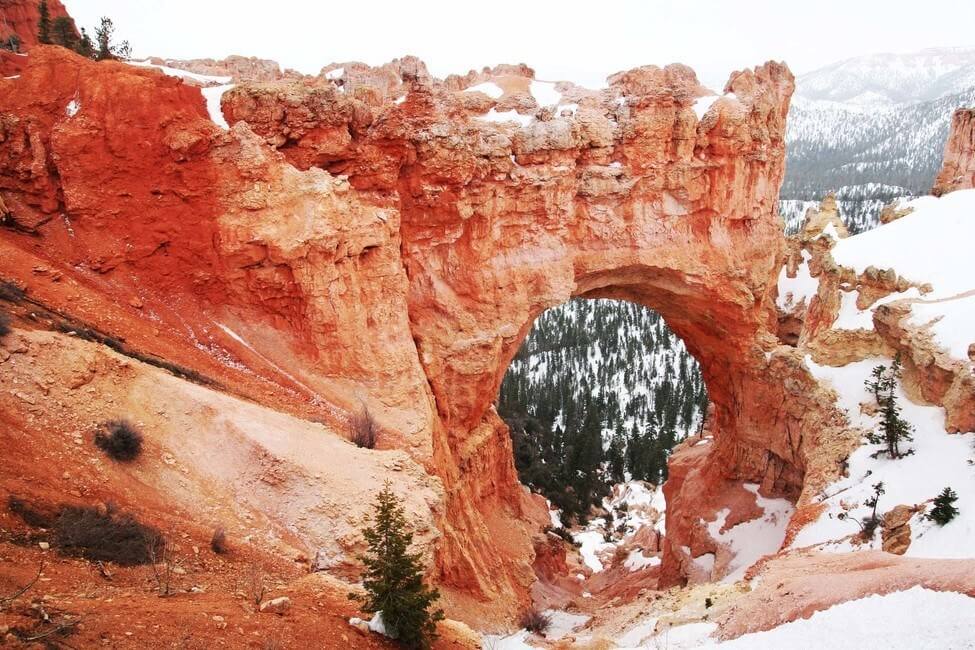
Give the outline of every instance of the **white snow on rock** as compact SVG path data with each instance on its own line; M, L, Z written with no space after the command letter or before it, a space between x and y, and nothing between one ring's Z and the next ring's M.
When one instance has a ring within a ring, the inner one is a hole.
M931 283L935 291L925 296L926 300L948 298L975 288L971 268L971 244L975 239L975 189L952 192L942 197L925 196L904 203L899 207L912 207L914 212L875 229L838 241L832 250L832 256L837 264L855 269L859 274L872 265L880 269L892 268L900 276L917 283Z
M72 99L65 108L65 112L68 117L72 117L77 114L81 106L78 100Z
M718 95L711 95L697 98L694 102L693 109L699 121L700 121L719 97Z
M536 650L537 646L528 645L527 640L532 634L526 630L522 630L514 634L505 636L497 635L482 635L482 647L486 649L497 650Z
M827 609L813 613L808 619L799 619L766 631L748 634L726 642L720 642L712 637L718 626L712 623L694 623L668 628L654 634L658 619L650 618L635 626L619 637L613 647L622 650L657 648L680 650L695 648L719 648L723 650L757 650L780 649L811 650L823 648L834 650L863 650L867 648L883 648L887 650L915 650L919 648L956 649L973 647L971 621L975 619L975 599L957 592L939 592L916 586L907 590L881 595L873 595L835 605Z
M573 534L574 541L580 545L580 553L585 564L595 573L603 571L604 567L602 562L599 558L598 554L602 551L615 547L613 543L605 541L603 533L597 530L585 530L581 532ZM605 519L601 518L597 518L590 522L590 527L597 527L605 525Z
M213 122L225 129L229 129L229 125L223 115L221 108L221 99L224 93L233 88L233 84L202 88L201 91L205 99L209 116Z
M533 80L530 83L530 92L540 107L557 106L560 102L562 96L560 92L555 89L555 84L551 82L544 82Z
M659 557L653 556L648 557L643 555L642 551L638 549L633 549L624 562L624 567L633 572L649 567L660 565L662 560Z
M817 293L819 281L811 276L808 265L811 255L804 250L800 253L803 261L797 266L796 277L792 278L788 277L786 265L781 269L778 281L778 290L777 305L784 311L790 311L794 308L804 304L808 306L812 298Z
M476 117L476 119L497 123L512 122L518 123L522 127L527 126L534 118L530 115L522 115L513 110L499 112L492 108L488 113Z
M912 542L907 551L908 556L944 558L972 557L971 540L975 538L975 471L968 461L975 459L975 433L949 434L944 429L945 414L941 407L919 405L910 401L902 389L897 388L897 400L903 415L915 428L913 441L905 444L904 449L913 449L915 454L892 460L883 455L871 458L883 445L865 443L851 454L848 460L848 476L827 487L825 491L827 509L818 519L801 530L792 544L793 549L822 543L824 550L844 552L855 549L880 548L879 531L872 543L854 547L849 541L835 542L859 532L859 527L850 518L859 520L871 513L864 501L872 495L874 483L883 481L886 492L880 498L878 513L882 514L897 505L917 505L933 499L948 485L960 495L956 505L961 514L942 528L918 514L911 520ZM841 406L854 426L872 429L878 425L880 418L860 413L860 403L872 400L864 384L874 367L881 364L890 365L890 359L872 358L838 367L818 366L807 356L805 362L813 374L835 388ZM847 520L839 519L837 515L844 512L850 516Z
M873 329L873 311L882 305L898 300L909 298L915 299L920 298L920 292L912 286L908 291L895 293L889 295L876 301L867 309L861 310L857 308L856 302L859 292L856 290L848 292L841 292L841 302L839 312L836 320L831 328L849 330L862 329L869 330Z
M144 61L136 61L130 60L125 63L138 67L149 67L157 69L167 75L195 81L202 84L220 85L229 83L233 78L230 76L215 76L205 75L167 66L152 63L148 60Z
M912 213L881 227L838 241L832 250L832 257L838 264L855 269L859 274L872 265L880 269L893 268L899 276L918 284L930 284L933 290L912 305L911 325L929 325L935 342L955 358L968 361L968 346L975 342L975 275L970 271L971 242L975 241L975 190L960 190L941 197L925 196L903 203L898 207L914 209ZM863 327L869 312L855 313L844 301L837 327L848 328L852 323ZM916 289L884 298L877 305L904 297L921 298Z
M743 487L755 495L756 503L763 511L763 516L749 521L740 523L722 532L724 526L730 511L726 508L719 512L716 520L708 524L708 531L713 539L727 546L734 555L727 568L728 574L720 581L724 583L733 583L744 578L746 570L763 556L776 553L784 542L787 525L796 508L786 499L769 499L758 494L758 484L745 483Z
M815 613L809 619L800 619L764 632L749 634L714 646L727 650L770 648L829 648L833 650L862 650L866 648L883 648L887 650L914 650L918 648L971 648L975 645L972 623L975 619L975 599L960 593L931 591L917 586L908 590L848 601Z
M545 639L552 641L557 641L583 626L591 617L587 615L575 614L560 610L549 609L542 612L550 619L550 624L548 628L545 632Z
M339 67L341 68L336 68L326 73L325 76L327 79L334 80L340 79L344 74L344 67Z
M377 611L368 623L369 629L375 633L388 636L388 633L382 617L382 611Z
M912 304L912 313L909 323L917 325L929 325L936 344L947 350L952 357L963 360L968 359L969 346L975 343L975 290L954 297L935 302L921 301Z
M494 82L483 82L474 86L468 88L463 92L480 92L488 96L493 99L499 99L504 93L503 89Z

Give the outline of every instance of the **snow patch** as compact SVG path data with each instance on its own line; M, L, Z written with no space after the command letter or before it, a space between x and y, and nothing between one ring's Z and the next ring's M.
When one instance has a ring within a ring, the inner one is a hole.
M551 82L544 82L533 80L530 83L530 92L540 107L557 106L560 102L562 96L560 92L555 89L555 84Z
M522 127L527 126L534 118L530 115L522 115L513 110L498 112L493 108L487 113L476 117L476 119L498 123L513 122L517 123Z
M557 641L583 626L591 617L587 615L577 614L573 614L565 611L549 609L543 612L549 619L551 623L545 633L546 640Z
M643 555L642 550L638 549L634 549L630 553L624 563L624 567L633 572L643 569L643 568L656 566L661 564L660 558L655 556L647 557Z
M778 281L778 289L777 306L784 311L790 311L803 304L808 307L812 297L816 295L818 289L819 281L811 276L808 265L811 256L806 250L801 251L802 261L797 268L796 277L789 278L786 265L781 269Z
M698 97L694 102L693 109L699 121L703 118L710 108L719 97L717 95Z
M912 650L916 648L972 648L972 625L975 620L975 599L959 593L933 591L916 586L908 590L867 597L842 603L815 613L807 619L800 619L763 632L748 634L715 646L724 649L793 648L830 648L836 650L859 650L865 648L884 648L888 650ZM864 624L870 621L883 621L879 625Z
M339 67L341 68L336 68L326 73L325 77L330 80L336 80L341 78L344 74L344 67Z
M229 129L229 125L226 120L222 112L221 105L221 101L223 94L233 88L234 84L225 85L203 88L201 90L206 102L208 113L212 121L219 126L225 129Z
M68 104L65 109L65 112L68 117L72 117L77 114L81 106L79 101L73 98Z
M463 92L480 92L488 96L493 99L499 99L504 93L503 89L494 82L484 82L468 88Z
M167 75L195 81L202 84L211 84L220 85L229 83L232 79L232 76L216 76L204 75L180 69L152 63L148 61L134 61L130 60L125 63L138 67L148 67L158 69Z
M720 582L729 584L743 579L746 571L763 556L776 553L784 542L787 525L795 509L788 500L766 498L758 494L758 484L745 483L743 487L755 495L756 503L763 511L762 516L749 521L740 523L723 532L722 531L730 511L726 508L719 512L715 521L708 524L708 530L712 538L728 547L733 556L727 567L728 573Z

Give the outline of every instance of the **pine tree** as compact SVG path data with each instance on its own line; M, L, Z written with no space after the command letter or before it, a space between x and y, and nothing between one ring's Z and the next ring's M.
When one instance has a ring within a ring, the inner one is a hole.
M68 17L58 17L53 24L53 43L78 52L78 40L72 19Z
M38 41L43 44L51 44L51 24L49 10L46 0L40 0L38 7L39 18L38 25Z
M350 594L350 599L363 601L363 610L370 613L382 612L382 619L388 635L410 649L427 649L436 635L436 622L445 618L441 609L431 611L432 604L439 598L439 592L424 585L421 555L409 551L414 536L407 523L401 502L392 491L390 483L386 482L374 505L374 524L362 531L369 547L367 553L359 558L366 567L363 585L367 593L363 596Z
M130 55L130 46L128 41L124 41L120 44L113 44L114 25L111 19L107 17L101 17L100 23L95 32L95 42L96 48L94 52L94 57L96 60L119 59L127 59Z
M900 443L913 440L913 426L900 415L901 410L896 401L895 391L901 376L901 364L899 354L894 360L891 368L881 365L874 368L869 379L865 380L865 385L874 396L880 409L881 419L881 433L871 432L867 437L872 444L886 444L885 453L894 460L913 453L912 449L902 453L900 449Z
M954 506L954 502L959 498L956 492L950 487L946 487L934 501L934 507L928 515L928 519L937 523L942 526L946 524L956 517L959 513L958 509Z

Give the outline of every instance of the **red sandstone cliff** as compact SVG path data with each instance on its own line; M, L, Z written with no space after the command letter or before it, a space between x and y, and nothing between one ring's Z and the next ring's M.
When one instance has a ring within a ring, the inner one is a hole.
M421 62L407 58L373 73L349 63L343 74L308 80L240 84L222 98L229 132L209 120L200 90L158 72L114 62L93 63L54 47L36 47L20 79L0 81L0 194L8 227L2 237L12 256L35 256L92 296L71 306L134 345L214 376L243 396L336 421L366 401L381 421L380 447L404 448L443 485L434 573L449 611L487 623L510 617L524 605L532 580L532 536L544 515L517 482L507 430L492 407L503 373L538 313L575 296L624 298L658 309L701 363L714 407L714 445L684 470L676 468L668 488L669 517L663 574L669 582L682 580L685 547L697 555L707 544L698 527L702 508L717 507L725 482L747 480L761 484L762 493L802 499L838 470L833 454L812 451L839 423L794 355L778 351L775 283L785 250L775 205L783 171L785 117L794 81L785 66L773 63L732 75L725 92L701 118L692 106L705 91L686 66L645 67L618 74L600 92L557 84L567 108L541 105L531 91L531 70L500 68L475 76L502 89L497 98L431 79ZM485 114L507 114L513 122L484 119Z
M39 16L37 0L0 0L0 14L3 18L0 22L0 40L5 40L13 34L19 39L21 51L26 51L38 44L38 26ZM50 19L53 23L56 19L64 17L71 18L61 0L47 0Z
M940 196L951 191L962 189L969 189L975 187L975 109L967 108L957 109L952 118L951 129L946 143L942 168L937 177L932 191L933 195Z

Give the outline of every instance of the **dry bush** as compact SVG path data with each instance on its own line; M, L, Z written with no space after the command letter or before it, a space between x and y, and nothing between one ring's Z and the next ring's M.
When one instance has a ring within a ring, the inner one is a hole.
M20 303L26 296L26 291L11 281L0 280L0 300L4 300L13 303Z
M520 626L535 634L544 635L551 625L551 618L536 608L532 607L523 613L520 620Z
M141 433L132 425L124 420L114 420L103 423L99 432L95 435L94 442L101 449L111 458L118 461L127 462L134 460L141 452L143 438Z
M108 561L125 566L149 564L162 555L165 544L163 536L155 529L139 522L128 514L116 514L110 509L105 511L92 507L64 506L54 523L54 541L60 552L85 558L90 561Z
M215 529L211 538L210 546L214 553L221 554L229 553L229 547L226 538L225 529L221 526L215 527Z
M12 329L10 323L11 323L11 319L9 315L3 312L0 312L0 338L1 338L11 333Z
M377 441L378 434L380 429L378 424L368 408L364 406L359 412L352 415L349 420L349 427L350 439L357 447L370 449L374 449Z
M23 500L11 494L8 498L8 509L19 517L28 525L35 528L52 528L55 515L37 509Z
M247 577L247 595L250 601L259 609L266 593L266 588L264 575L260 567L255 564L250 566Z
M158 531L150 530L145 533L143 541L147 557L152 568L153 576L160 597L165 597L172 594L172 584L175 564L172 559L163 537Z

